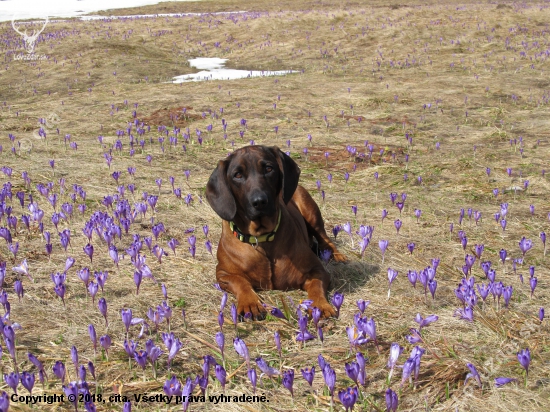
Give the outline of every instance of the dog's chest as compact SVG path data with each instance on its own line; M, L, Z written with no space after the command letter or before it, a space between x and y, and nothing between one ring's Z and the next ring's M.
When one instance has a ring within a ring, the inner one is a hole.
M280 253L281 248L265 244L267 245L259 246L255 249L262 257L260 265L258 265L264 269L257 272L263 272L264 276L261 283L270 285L266 289L284 290L300 288L303 283L303 274L295 256Z

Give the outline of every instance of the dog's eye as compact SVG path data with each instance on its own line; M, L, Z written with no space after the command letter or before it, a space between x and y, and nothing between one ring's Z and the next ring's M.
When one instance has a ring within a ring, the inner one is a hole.
M243 176L241 172L237 172L234 174L234 178L239 179L241 179Z
M268 173L272 171L273 171L273 167L271 166L266 166L265 169L266 172Z

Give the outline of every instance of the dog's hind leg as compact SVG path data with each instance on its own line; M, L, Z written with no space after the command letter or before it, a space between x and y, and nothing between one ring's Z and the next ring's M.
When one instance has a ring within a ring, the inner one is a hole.
M319 251L330 250L335 261L340 262L346 261L348 259L341 253L340 253L334 244L329 238L326 233L322 216L318 206L307 190L300 186L298 186L291 200L299 210L305 221L309 236L317 239Z

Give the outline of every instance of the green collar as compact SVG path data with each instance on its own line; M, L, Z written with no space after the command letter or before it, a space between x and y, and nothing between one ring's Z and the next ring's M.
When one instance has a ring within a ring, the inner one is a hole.
M279 227L281 219L281 210L279 210L278 222L275 228L272 232L262 235L258 237L247 234L242 233L237 227L235 223L231 220L229 223L230 228L234 236L242 242L251 244L256 245L263 242L269 242L273 241L276 233Z

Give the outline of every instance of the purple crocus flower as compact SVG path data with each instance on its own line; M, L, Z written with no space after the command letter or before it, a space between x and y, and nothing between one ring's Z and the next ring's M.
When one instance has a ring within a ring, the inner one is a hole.
M503 386L509 383L517 381L517 379L513 378L501 377L497 377L499 378L495 378L494 382L496 387L498 388Z
M249 367L247 374L250 381L253 387L253 391L254 395L256 393L257 377L256 369L254 368L250 369Z
M217 378L220 383L222 387L222 391L225 392L225 386L227 381L226 378L227 375L225 370L222 365L216 364L214 368L216 378Z
M94 362L89 361L88 364L88 369L94 380L96 380L95 367L93 363Z
M353 362L345 364L345 369L346 373L351 380L357 385L358 385L358 377L360 369L360 367L358 363L354 361Z
M75 411L77 411L78 399L79 392L78 383L74 381L67 384L69 385L66 386L62 386L62 388L66 396L70 399L72 399L72 402L75 408Z
M178 240L174 238L172 238L172 239L168 241L168 245L172 250L174 254L175 255L176 255L175 248L180 244Z
M143 276L141 271L138 270L134 272L134 282L136 286L136 296L139 292L139 289L142 279Z
M376 324L373 318L368 318L363 324L361 329L373 340L377 348L377 351L379 351L378 345L376 328Z
M461 243L464 251L465 250L466 250L467 245L468 241L467 236L463 236L461 239Z
M408 275L407 275L410 282L415 288L416 284L418 277L418 273L415 271L408 270Z
M437 282L435 279L432 279L428 280L428 288L432 296L432 299L435 299L435 294L437 287Z
M367 343L368 339L365 334L366 333L362 330L357 330L359 329L355 326L351 327L350 325L350 327L346 327L346 331L348 336L348 339L350 343L350 346L353 350L353 348L364 344ZM319 330L323 330L320 327Z
M281 351L282 353L281 346L280 333L277 331L275 331L274 334L274 339L277 350L279 354L279 357L281 357Z
M307 329L308 316L303 316L299 315L302 316L298 319L298 323L300 330L296 337L296 341L301 341L305 342L305 341L314 339L316 337L310 333Z
M166 380L164 385L163 388L164 393L168 396L181 396L182 392L181 383L174 374L170 379Z
M144 350L134 351L134 358L140 367L144 370L145 370L147 361L147 352Z
M315 367L311 367L311 369L308 368L302 369L301 370L302 375L304 379L308 382L311 387L312 385L315 373Z
M78 351L76 347L76 346L73 345L71 349L71 359L75 367L75 371L77 372L78 375L78 368L79 362Z
M505 249L501 249L499 253L500 260L501 260L504 265L507 255L507 251Z
M454 315L460 317L458 318L463 319L469 321L473 321L473 309L468 305L467 305L463 308L459 308L456 310Z
M235 329L237 332L238 316L237 308L235 304L236 303L232 303L231 310L231 315L233 323L234 323Z
M398 403L398 396L396 392L395 392L390 388L388 388L385 393L386 409L387 412L395 412L397 411Z
M59 284L54 286L54 290L57 295L61 298L64 306L65 306L64 297L66 291L66 287L65 284Z
M27 354L29 361L35 365L39 371L43 371L44 369L44 367L42 363L36 356L29 352Z
M243 358L244 358L247 364L248 369L250 369L250 358L248 349L244 341L238 337L236 337L233 342L234 343L234 347L237 353Z
M223 331L223 327L224 319L223 311L220 310L218 316L218 323L220 327L220 331Z
M132 310L130 309L123 309L125 308L121 309L121 318L126 330L126 334L128 334L130 325L131 325L133 317Z
M331 300L331 302L335 307L337 312L336 316L338 319L339 315L340 307L342 306L344 298L344 296L343 294L339 292L335 292Z
M532 241L529 239L524 238L526 237L522 237L522 238L519 242L519 247L524 257L527 251L531 249L532 245Z
M8 374L4 374L4 380L9 387L14 391L15 395L17 395L17 387L20 381L20 375L16 372L11 372Z
M357 379L359 383L360 384L364 386L366 383L366 368L365 370L366 363L365 359L362 353L357 351L356 356L356 362L358 366L358 375Z
M276 318L288 320L284 314L279 308L275 307L273 307L270 312L272 316L276 317Z
M262 373L260 376L260 379L263 374L267 375L269 378L273 378L272 377L280 374L279 370L268 365L266 361L261 357L259 357L255 359L255 361Z
M225 337L225 335L220 331L221 332L217 332L215 337L216 343L220 349L222 357L223 360L224 355Z
M527 386L527 379L529 366L531 361L531 357L530 350L527 348L522 350L517 353L517 357L518 361L523 368L524 368L526 372L525 375L525 383Z
M414 328L410 328L410 331L411 335L407 335L406 337L407 341L411 344L415 344L422 341L422 338L420 334L420 331Z
M290 369L288 370L283 372L282 382L283 386L289 390L291 394L292 398L293 396L293 391L294 373L294 369Z
M418 313L415 318L415 320L419 325L419 329L426 326L438 320L438 316L436 315L430 315L425 318L424 318Z
M14 289L18 297L19 301L21 301L22 296L23 298L24 292L22 283L20 280L16 280L14 283ZM3 278L1 283L0 281L0 286L2 282L3 284Z
M91 263L92 261L92 259L94 250L93 245L92 246L89 242L83 249L85 253L90 259Z
M133 358L137 347L137 342L135 342L132 340L129 341L125 340L124 339L123 346L125 351L130 358Z
M531 276L530 279L531 297L532 298L536 287L538 282L538 281L537 277Z
M107 303L105 299L103 297L99 299L98 304L98 308L100 312L105 319L106 323L106 327L108 327L107 312Z
M403 385L407 380L412 379L411 375L414 371L415 366L416 364L415 359L411 357L411 358L407 359L404 364L403 366L402 375L401 386L404 386Z
M65 365L60 361L56 361L52 368L53 373L61 380L62 384L64 384L65 377L66 373Z
M102 335L99 340L100 344L103 348L108 356L108 350L110 347L112 342L110 336L108 335Z
M13 271L20 274L24 274L29 277L29 278L33 283L33 279L30 275L28 269L27 259L24 259L20 265L12 268ZM11 240L10 242L7 243L11 243Z
M396 219L394 222L394 225L396 229L397 233L398 235L399 233L399 231L402 225L402 221L400 219Z
M388 245L389 242L386 240L379 240L379 247L381 251L382 257L382 265L384 262L385 252L386 252Z
M78 374L80 382L85 382L86 380L86 368L84 365L80 365L80 366L78 369Z
M94 325L90 324L89 326L88 324L88 333L90 336L90 338L94 347L94 352L96 351L97 347L97 336Z
M327 386L329 390L329 392L331 396L331 404L332 406L334 392L336 381L336 375L334 369L333 370L327 362L322 368L322 372L325 383Z
M361 314L363 314L366 309L366 308L370 303L370 301L366 301L362 299L358 299L356 303Z
M30 392L28 393L32 395L32 389L34 386L34 379L35 381L34 373L27 372L23 372L21 375L21 385Z
M404 206L404 202L396 202L395 204L398 209L400 213L400 217Z
M512 296L513 291L513 287L511 285L503 288L503 296L506 308L508 307L510 300Z
M398 271L391 268L388 268L388 279L389 283L388 292L388 299L390 298L391 286L393 282L397 277L398 275Z
M338 392L338 396L341 402L345 409L345 411L352 411L355 404L357 400L358 395L358 391L357 388L352 388L348 387L348 388Z
M466 365L470 371L471 372L466 375L466 378L464 384L471 378L473 378L477 383L480 388L482 387L482 384L480 376L475 366L471 363L467 363Z
M389 359L387 365L389 369L390 367L390 373L387 381L391 381L391 377L393 373L393 371L398 359L402 352L403 352L404 348L402 347L397 343L392 343L391 347L390 348L390 354Z

